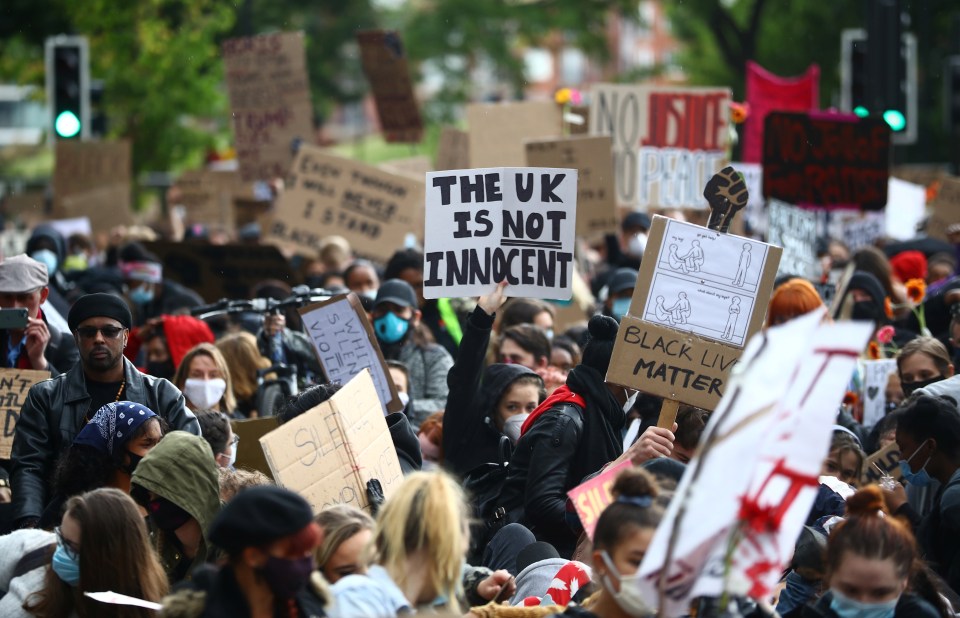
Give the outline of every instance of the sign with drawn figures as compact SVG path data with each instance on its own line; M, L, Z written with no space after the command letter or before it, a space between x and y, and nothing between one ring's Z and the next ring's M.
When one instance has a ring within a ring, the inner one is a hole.
M574 169L548 168L486 168L428 173L426 183L426 222L424 252L424 298L480 296L491 292L499 281L506 280L510 286L510 297L528 297L560 300L568 300L572 297L573 262L575 239L578 171Z
M726 165L729 136L729 106L731 91L725 88L648 87L606 84L597 84L591 91L590 135L612 135L618 205L633 207L642 211L670 208L706 208L707 204L702 195L703 188L711 177Z

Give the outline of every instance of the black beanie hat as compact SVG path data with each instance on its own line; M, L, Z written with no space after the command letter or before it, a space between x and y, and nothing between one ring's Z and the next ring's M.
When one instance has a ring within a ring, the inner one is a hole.
M869 295L873 301L882 307L886 296L885 290L877 277L871 273L864 271L855 271L851 277L847 290L857 289L861 290Z
M274 486L258 486L240 492L222 509L211 524L208 537L211 542L230 553L249 547L260 547L300 532L313 521L313 512L311 506L299 495L286 489Z
M605 375L610 362L619 327L618 323L613 317L597 314L592 317L588 324L589 338L583 351L581 364L588 366Z
M71 331L75 331L79 324L91 317L105 317L117 320L123 327L128 329L132 327L132 316L129 308L123 299L113 294L105 293L94 293L81 296L71 308L68 314L68 326Z

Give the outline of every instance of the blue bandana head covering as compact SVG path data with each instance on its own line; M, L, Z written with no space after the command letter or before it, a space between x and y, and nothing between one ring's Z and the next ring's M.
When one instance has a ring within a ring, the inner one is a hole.
M129 439L143 423L158 414L141 404L129 401L110 402L100 408L90 421L85 425L76 437L73 444L88 445L98 450L112 455L115 447L119 447L126 443Z

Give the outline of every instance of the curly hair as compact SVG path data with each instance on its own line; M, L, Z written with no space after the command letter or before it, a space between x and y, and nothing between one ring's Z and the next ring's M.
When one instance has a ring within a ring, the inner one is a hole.
M219 411L209 410L200 410L195 413L201 429L202 436L210 445L215 457L226 450L228 438L231 432L229 419L225 413Z

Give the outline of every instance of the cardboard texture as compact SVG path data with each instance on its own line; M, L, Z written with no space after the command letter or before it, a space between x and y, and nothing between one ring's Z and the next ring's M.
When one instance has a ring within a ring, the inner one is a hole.
M929 236L943 240L948 240L946 231L949 226L960 223L960 177L950 177L942 180L936 198L929 204L931 213L926 225L926 231Z
M763 189L765 197L778 199L801 206L821 206L835 208L861 208L865 210L880 210L886 205L891 152L889 126L880 118L860 118L850 115L811 113L772 112L765 118L763 160Z
M308 257L316 257L325 236L339 235L346 239L358 255L386 262L398 248L405 246L406 236L411 233L419 236L423 228L424 184L403 176L389 173L372 166L331 155L316 147L302 146L294 163L285 191L280 197L268 227L264 229L264 242L281 246Z
M131 144L129 140L109 141L101 142L58 140L55 147L54 192L53 218L62 219L88 216L94 231L108 231L118 225L133 224L131 185Z
M359 43L363 70L371 87L385 140L391 143L417 143L421 141L424 127L419 108L416 100L407 60L399 34L394 31L359 31L356 36Z
M435 169L438 171L470 168L469 136L468 132L451 127L443 127L439 140Z
M267 462L259 439L280 426L276 416L260 418L248 419L244 420L240 419L231 420L231 426L233 431L240 439L237 446L236 468L259 471L273 479L273 473Z
M541 138L559 137L562 131L560 106L551 101L475 104L467 105L467 116L469 139L469 155L470 167L477 168L500 167L518 167L526 165L525 140Z
M403 407L370 323L356 295L352 294L333 296L328 300L299 309L306 333L311 339L328 382L345 384L364 370L370 370L384 414L402 411Z
M531 167L578 168L577 222L576 233L590 242L601 240L604 234L617 232L618 226L614 188L612 142L610 137L579 137L529 141L526 144L526 165Z
M280 279L292 285L298 284L301 280L275 246L254 246L242 244L212 245L200 242L155 241L144 243L145 247L159 257L164 267L164 276L193 289L207 302L213 302L223 298L248 298L251 287L266 279Z
M723 88L704 88L656 87L629 85L597 84L591 90L590 135L611 135L613 143L615 183L618 205L645 211L661 208L706 208L707 204L702 195L703 188L712 176L726 166L729 135L729 106L731 90Z
M622 471L632 466L631 461L626 461L610 467L597 476L569 491L568 495L573 504L584 530L592 543L594 535L595 528L600 515L606 507L614 501L611 489L617 478Z
M35 384L50 377L50 372L46 371L0 368L0 400L3 404L0 408L3 414L3 433L0 439L0 460L6 460L10 459L16 425L19 419L21 409L26 400L30 388Z
M670 232L677 223L662 217L654 217L628 315L622 319L606 381L711 411L718 405L733 367L743 352L742 344L762 328L781 253L781 248L729 235L719 235L705 228L687 225L677 229L684 233L692 228L701 242L749 242L766 249L765 257L756 256L740 288L706 270L688 273L677 271L675 283L661 284L665 253L664 245L669 231L670 244L690 244L681 234ZM665 295L677 296L675 290L685 290L693 307L685 310L688 323L673 323L673 316L684 310L667 311L662 324L654 321L663 303L657 295L664 290ZM721 337L684 332L696 327L700 333L716 331L701 328L705 317L726 327ZM734 296L740 298L738 313L725 308ZM708 244L704 251L706 260L715 249ZM729 340L723 341L732 320L734 324ZM738 268L726 263L722 263L724 269ZM705 267L713 269L717 265L707 262ZM656 296L656 306L651 305L651 296ZM718 301L718 307L704 303Z
M238 225L234 204L235 198L253 200L253 188L251 183L242 183L239 172L231 171L192 170L181 173L175 185L181 192L180 204L186 208L186 225L201 224L225 226L229 231Z
M246 181L271 179L285 176L288 172L295 142L313 143L313 115L302 32L282 32L251 37L229 39L221 46L234 131L235 144L241 177Z
M901 458L899 450L896 442L892 442L885 447L877 451L864 460L862 471L861 482L862 485L873 484L878 483L883 475L888 475L899 481L903 476L898 464Z
M348 504L369 511L370 506L366 493L366 483L373 478L379 480L387 500L402 481L402 471L377 395L375 386L369 371L365 370L348 383L329 400L288 422L260 439L268 463L278 484L298 493L308 501L316 512L337 504Z

